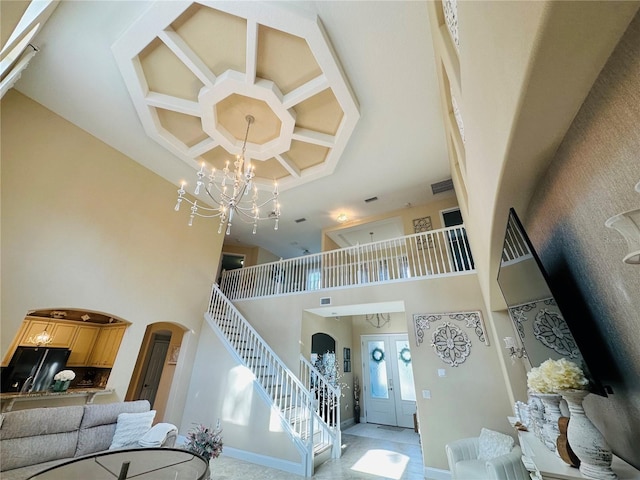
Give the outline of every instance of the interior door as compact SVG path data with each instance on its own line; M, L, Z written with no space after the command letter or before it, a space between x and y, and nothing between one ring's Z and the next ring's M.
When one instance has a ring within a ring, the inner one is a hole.
M363 363L363 368L365 381L364 392L366 422L409 428L413 428L413 415L416 410L416 402L410 351L407 334L397 334L395 335L370 335L362 336L362 341Z
M142 387L138 399L140 400L145 399L149 401L152 407L154 403L163 369L171 337L167 336L155 335L146 370L144 376Z

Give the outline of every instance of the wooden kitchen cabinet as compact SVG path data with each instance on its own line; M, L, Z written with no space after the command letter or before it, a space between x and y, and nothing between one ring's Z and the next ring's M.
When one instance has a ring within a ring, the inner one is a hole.
M104 368L112 368L119 349L127 325L116 325L114 326L105 326L101 328L93 348L88 365L89 366Z
M79 366L87 366L93 349L100 332L100 326L84 325L79 325L76 330L75 336L71 344L71 352L66 365L70 367Z
M70 322L54 322L38 319L30 319L19 342L19 346L36 346L27 340L42 332L46 329L52 338L52 342L46 345L46 347L61 347L70 348L71 344L76 332L77 326Z

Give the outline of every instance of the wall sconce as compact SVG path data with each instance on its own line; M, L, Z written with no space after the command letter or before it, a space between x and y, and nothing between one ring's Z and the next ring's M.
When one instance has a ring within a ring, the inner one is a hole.
M634 209L611 217L605 222L605 226L617 230L626 240L628 247L628 252L623 258L623 262L629 264L640 264L640 209ZM640 181L634 188L640 193Z
M526 352L524 348L517 346L513 337L505 337L503 340L505 344L505 348L506 348L513 362L515 362L515 358L527 358Z

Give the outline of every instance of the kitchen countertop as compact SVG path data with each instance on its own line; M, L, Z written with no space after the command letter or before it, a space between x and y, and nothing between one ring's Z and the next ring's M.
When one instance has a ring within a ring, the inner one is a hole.
M86 403L91 405L96 395L103 395L113 393L115 389L107 388L75 388L60 392L48 391L43 391L23 393L17 392L6 392L0 393L0 399L2 402L2 412L11 411L16 401L34 400L43 399L79 397L86 397Z

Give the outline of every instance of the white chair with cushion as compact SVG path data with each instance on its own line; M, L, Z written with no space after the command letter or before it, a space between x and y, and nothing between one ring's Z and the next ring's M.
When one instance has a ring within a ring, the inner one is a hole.
M524 466L521 459L522 454L520 448L510 436L484 428L482 428L480 436L462 439L447 444L445 448L449 465L453 480L530 480L529 473Z

